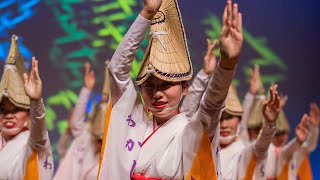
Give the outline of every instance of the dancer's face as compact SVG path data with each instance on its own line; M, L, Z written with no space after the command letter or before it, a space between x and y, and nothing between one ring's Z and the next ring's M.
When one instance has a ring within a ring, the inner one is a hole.
M289 137L289 134L285 132L279 132L281 133L276 133L272 140L272 142L276 147L280 147L284 146L287 142Z
M173 117L179 113L179 104L182 96L185 96L187 93L187 83L175 82L171 82L162 80L154 76L150 76L141 86L142 96L144 100L145 105L153 114L155 119L157 120L158 124L162 124Z
M230 144L236 140L236 135L238 127L240 121L240 117L231 115L224 111L222 114L220 121L220 137L221 135L220 142L221 146L226 146Z
M16 106L10 101L6 98L4 98L1 103L0 106L0 120L1 130L6 139L10 139L16 135L20 133L23 128L27 127L27 122L30 117L29 116L29 112L27 109L23 109Z

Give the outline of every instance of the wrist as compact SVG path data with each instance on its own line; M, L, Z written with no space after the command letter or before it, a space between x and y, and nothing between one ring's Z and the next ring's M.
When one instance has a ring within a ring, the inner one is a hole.
M237 65L237 61L236 60L228 59L221 59L221 61L219 63L222 68L226 70L231 70L235 69L236 65Z
M151 20L152 20L154 16L156 13L155 11L150 9L145 8L141 10L140 15L146 19Z

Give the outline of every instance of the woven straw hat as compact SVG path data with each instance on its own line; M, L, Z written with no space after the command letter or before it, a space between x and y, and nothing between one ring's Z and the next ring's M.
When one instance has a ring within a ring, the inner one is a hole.
M250 109L249 115L248 118L248 122L247 127L250 129L261 128L264 121L264 118L262 112L263 105L266 99L266 96L264 95L256 95L254 98L254 100Z
M30 100L28 96L26 95L24 87L23 77L23 73L25 73L24 60L20 53L17 41L18 37L15 35L13 35L11 40L11 44L9 52L4 68L4 73L3 73L0 85L0 103L4 97L7 97L12 103L18 107L25 109L30 109Z
M162 4L159 10L153 19L151 23L151 27L149 37L148 48L146 49L144 58L139 72L137 76L135 84L140 85L151 75L153 75L160 79L167 81L179 82L180 81L186 81L191 79L193 74L192 65L190 58L184 27L182 21L180 12L177 0L163 0Z
M242 116L243 110L238 96L237 91L234 85L232 83L229 89L228 94L226 98L225 105L226 103L225 112L226 112L231 115L238 116Z
M107 107L109 102L110 89L109 82L109 77L108 66L106 62L105 73L105 78L102 93L102 97L100 103L94 107L93 111L89 117L89 121L91 126L90 129L91 134L97 139L101 139L103 138L106 116Z
M290 131L290 126L287 118L284 111L282 110L281 110L278 117L276 124L276 129L277 127L276 133L283 132L289 133Z

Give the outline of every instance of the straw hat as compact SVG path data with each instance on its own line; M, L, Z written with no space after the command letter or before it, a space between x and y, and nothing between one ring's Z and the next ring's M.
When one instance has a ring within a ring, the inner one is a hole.
M248 122L247 126L249 130L250 129L261 128L264 121L264 116L263 118L262 110L264 103L266 99L266 96L264 95L256 95L254 98L252 105L250 109L249 115L248 118Z
M290 131L290 126L287 118L284 111L282 110L281 110L278 117L276 124L276 128L277 128L276 132L278 133L280 132L284 132L289 133Z
M18 107L26 109L30 109L30 100L28 96L26 95L24 87L23 77L23 73L25 73L24 60L20 53L17 41L18 37L15 35L13 35L11 40L11 44L9 52L4 68L4 73L3 73L0 85L0 103L4 97L7 97L12 103Z
M163 0L162 4L159 10L153 19L151 23L151 27L149 37L148 48L146 49L144 58L139 72L137 76L135 84L140 85L151 75L153 75L160 79L167 81L179 82L180 81L186 81L191 79L193 74L192 65L190 58L185 32L177 0Z
M105 72L105 79L102 92L102 96L101 100L99 104L95 106L92 112L89 117L89 122L91 126L90 129L91 134L97 139L101 139L103 138L105 123L107 107L109 102L110 88L109 83L110 85L109 80L108 63L106 63Z
M226 104L225 108L225 112L226 112L231 115L238 116L242 116L243 110L238 96L237 91L234 85L232 83L229 89L228 94L226 98L225 104Z

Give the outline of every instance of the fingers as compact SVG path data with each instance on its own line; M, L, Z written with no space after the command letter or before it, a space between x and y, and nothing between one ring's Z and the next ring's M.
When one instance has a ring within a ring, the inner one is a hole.
M242 15L243 14L239 13L238 13L237 17L238 15L237 21L238 19L237 26L235 26L237 31L240 33L242 33Z
M28 75L25 73L23 73L23 78L25 86L28 82Z
M34 69L33 67L34 71L34 75L35 79L39 82L40 81L41 82L40 76L39 75L38 60L35 59L35 57L33 57L34 63Z
M90 68L91 66L89 62L86 62L84 67L85 69L85 75L88 75L90 72Z
M238 25L238 4L234 3L236 4L233 4L232 15L232 25L233 27L237 27Z
M232 2L233 1L229 0L227 2L227 25L230 26L232 22Z
M280 109L280 98L278 93L276 90L275 94L275 98L274 105L279 112Z
M309 128L310 117L306 114L304 114L302 118L300 123L301 127L300 126L301 129L306 131L307 132Z

